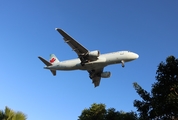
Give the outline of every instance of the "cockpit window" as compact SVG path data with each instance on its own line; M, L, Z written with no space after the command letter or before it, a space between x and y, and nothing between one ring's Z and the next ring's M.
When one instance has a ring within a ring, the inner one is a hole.
M120 52L120 55L124 55L124 52Z

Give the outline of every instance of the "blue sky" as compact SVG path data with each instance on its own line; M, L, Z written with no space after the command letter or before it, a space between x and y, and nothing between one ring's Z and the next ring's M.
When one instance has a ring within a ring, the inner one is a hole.
M84 108L88 108L93 103L102 103L106 104L107 108L113 107L119 110L127 111L136 110L133 106L133 101L140 98L134 90L132 83L137 82L144 88L150 92L151 86L155 81L156 70L160 61L165 61L166 57L170 55L178 56L178 0L169 1L165 0L149 1L134 1L128 0L120 1L114 0L110 1L102 0L95 1L93 0L89 1L75 0L77 1L67 0L64 1L60 0L47 1L39 0L20 0L16 1L12 0L1 0L0 3L0 53L1 57L0 78L0 89L1 93L0 104L0 109L4 109L5 105L15 110L19 110L27 114L29 120L47 120L51 119L76 120ZM69 71L71 72L58 71L55 77L47 70L43 70L44 64L36 57L41 56L49 60L49 54L54 53L61 61L78 57L64 41L61 36L55 29L56 27L61 28L74 38L89 50L100 50L101 53L112 52L122 50L128 50L138 53L140 57L134 61L126 64L125 68L122 68L120 64L106 67L105 71L111 71L112 77L107 79L102 79L99 87L95 88L88 76L88 73L84 71Z

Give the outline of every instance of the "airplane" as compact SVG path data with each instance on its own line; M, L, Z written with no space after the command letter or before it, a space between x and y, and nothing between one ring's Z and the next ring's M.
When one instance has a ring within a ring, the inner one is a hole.
M43 58L39 56L38 58L46 65L44 68L45 69L49 69L54 76L56 75L56 71L58 70L62 70L66 71L71 70L84 70L88 71L89 75L89 77L94 85L94 87L95 87L99 86L101 78L108 78L111 76L111 72L109 71L103 71L106 66L114 64L119 64L119 62L122 66L123 67L125 66L125 62L129 62L139 58L139 55L133 52L129 51L120 51L103 54L102 53L101 55L99 50L90 51L70 36L64 31L62 29L56 28L55 28L62 36L64 40L72 49L72 50L76 52L78 56L78 58L69 60L61 61L59 61L57 57L53 54L50 55L50 60L48 61Z

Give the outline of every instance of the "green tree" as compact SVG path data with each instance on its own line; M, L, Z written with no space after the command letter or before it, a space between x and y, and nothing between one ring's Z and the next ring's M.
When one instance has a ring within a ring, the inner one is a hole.
M145 120L152 119L170 120L178 118L178 59L177 59L173 56L169 56L168 58L167 56L166 62L161 62L158 66L158 68L156 72L156 82L153 84L152 85L151 93L150 93L145 90L139 85L136 83L133 84L136 91L140 96L142 98L141 102L140 100L135 100L134 102L134 106L138 109L136 110L140 113L140 117Z
M0 120L4 120L5 116L4 112L2 111L0 111Z
M4 111L1 110L0 113L0 120L26 120L26 115L24 113L20 112L16 112L7 107L6 106Z
M79 117L79 119L77 120L136 120L138 119L136 114L134 112L130 112L126 113L122 111L118 112L120 111L117 111L113 108L106 109L106 108L105 104L98 104L94 103L94 105L93 103L89 109L84 109Z
M85 109L83 110L81 115L79 116L79 120L103 120L104 117L106 113L105 105L103 104L98 104L94 103L94 105L93 103L89 109Z
M104 120L138 120L137 114L131 111L131 112L117 111L116 112L114 108L111 108L107 110L107 114Z

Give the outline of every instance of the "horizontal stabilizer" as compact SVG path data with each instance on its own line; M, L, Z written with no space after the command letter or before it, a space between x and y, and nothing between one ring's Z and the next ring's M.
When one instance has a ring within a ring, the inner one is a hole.
M56 76L56 70L50 70L53 75Z
M52 64L43 58L39 56L38 58L47 66L51 66ZM56 70L50 70L53 75L56 76Z
M38 58L47 66L51 66L52 64L43 58L39 56Z

